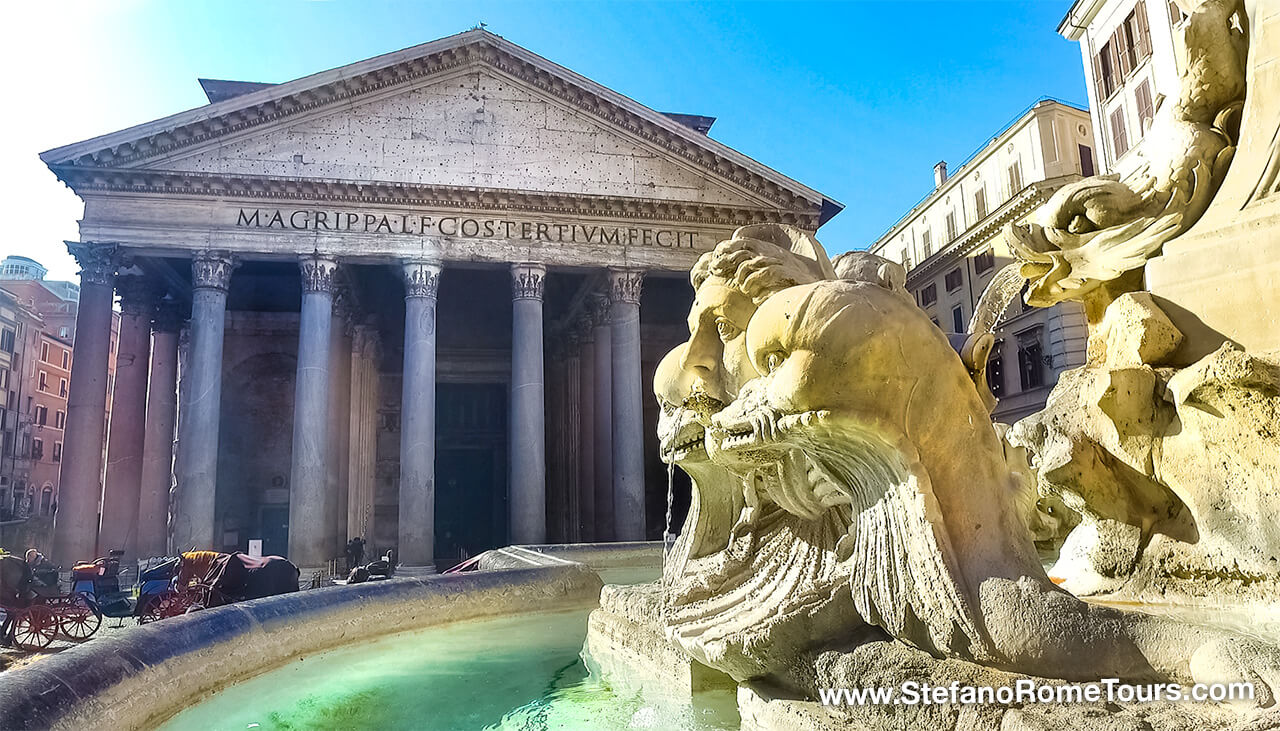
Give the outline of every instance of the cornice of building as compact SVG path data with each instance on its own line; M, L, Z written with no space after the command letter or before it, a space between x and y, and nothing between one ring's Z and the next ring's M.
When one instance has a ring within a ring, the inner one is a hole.
M908 288L913 287L937 275L939 271L970 255L995 237L1010 223L1016 222L1046 203L1053 193L1068 183L1081 179L1081 176L1074 174L1031 183L983 219L967 229L956 238L908 272Z
M1064 37L1072 41L1079 41L1088 26L1106 4L1107 0L1075 0L1070 8L1057 27L1057 32Z
M1052 109L1070 109L1088 116L1088 111L1067 102L1049 97L1041 97L1021 112L1009 123L970 154L942 185L934 188L901 217L867 249L876 254L891 241L893 237L912 224L938 200L951 193L975 167L979 165L1031 122L1036 117L1047 113Z
M512 77L650 143L672 155L785 209L815 209L825 221L843 209L841 204L691 128L489 32L474 30L237 96L155 121L44 152L40 157L50 168L82 167L119 169L200 145L216 144L222 138L328 106L356 104L364 97L385 93L397 86L420 83L424 79L466 67L482 65Z
M78 194L110 193L139 193L244 199L283 202L295 201L419 206L465 210L515 211L621 219L658 220L724 226L738 226L764 222L789 224L812 231L820 226L820 210L789 210L640 198L388 182L257 176L125 168L52 166L53 172Z

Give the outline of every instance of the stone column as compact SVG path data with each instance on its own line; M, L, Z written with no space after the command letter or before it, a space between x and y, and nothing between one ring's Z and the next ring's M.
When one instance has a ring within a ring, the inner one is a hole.
M157 307L152 324L152 344L141 477L141 490L138 513L138 557L143 558L167 555L167 547L170 491L173 483L175 424L177 408L177 389L179 334L182 314L176 302L165 300Z
M215 543L217 468L226 301L234 260L226 253L205 251L197 254L193 261L193 285L188 370L184 377L184 401L179 436L180 459L177 480L177 503L174 507L173 544L176 551L221 549L220 536Z
M406 293L402 405L398 531L399 564L424 569L426 573L434 573L434 492L436 351L436 307L441 265L432 261L411 261L403 264Z
M510 482L509 509L511 542L518 544L538 544L546 541L545 454L545 430L543 328L543 296L546 267L536 263L512 264L513 307L511 403L510 408Z
M326 496L328 506L325 510L334 520L327 526L330 558L343 556L347 538L348 502L348 474L350 459L350 405L352 382L352 340L351 336L352 316L351 290L344 281L335 286L334 301L334 322L330 332L329 345L330 383L328 428L328 470Z
M127 565L138 558L138 526L145 431L146 405L151 343L151 324L157 297L156 287L143 276L133 274L116 278L116 287L120 294L121 309L114 384L98 546L99 555L115 549L125 550L123 564Z
M595 521L595 456L594 452L595 412L594 406L596 397L594 384L595 368L593 331L589 320L579 333L579 419L576 430L579 446L579 511L578 520L580 541L591 542L596 540Z
M592 331L594 372L593 383L595 396L593 406L594 417L593 428L594 472L594 524L593 529L596 541L611 541L615 539L613 486L612 378L612 341L609 315L610 305L608 294L596 294L592 301Z
M378 368L378 334L372 326L358 324L353 332L352 373L352 386L350 406L351 432L350 446L352 453L349 465L349 482L347 539L358 537L370 540L376 462L377 410L380 398Z
M112 315L114 280L118 263L118 254L115 245L68 243L68 249L81 266L81 284L76 326L75 351L69 388L67 416L51 560L67 567L80 560L90 560L95 557L101 482Z
M611 329L613 424L613 483L616 538L622 541L639 541L645 538L645 504L643 412L641 374L640 317L639 307L643 272L629 269L611 269L609 273L611 288Z
M329 534L337 518L329 512L337 504L328 497L328 429L330 377L329 346L333 304L332 297L336 261L331 257L317 254L302 258L300 262L302 288L290 475L289 560L301 567L320 567L331 557Z

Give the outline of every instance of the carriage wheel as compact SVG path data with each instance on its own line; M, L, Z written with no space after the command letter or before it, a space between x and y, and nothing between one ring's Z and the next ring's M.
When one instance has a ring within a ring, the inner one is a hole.
M180 615L186 612L192 603L192 598L189 594L175 592L152 597L148 599L143 609L139 612L138 619L139 624L143 624Z
M55 638L59 629L59 622L52 610L48 606L41 604L34 604L15 615L13 633L15 644L20 648L27 651L37 651L48 647Z
M77 596L73 602L62 610L60 614L60 626L63 633L70 639L78 642L86 640L92 636L100 628L102 621L101 615L95 612L82 597Z

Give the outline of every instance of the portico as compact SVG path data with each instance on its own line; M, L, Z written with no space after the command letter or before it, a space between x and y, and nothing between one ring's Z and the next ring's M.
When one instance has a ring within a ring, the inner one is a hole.
M210 105L45 153L41 158L86 202L80 240L69 245L84 269L79 331L91 339L77 346L55 546L63 563L115 548L147 553L200 548L243 551L251 539L307 568L338 557L348 537L363 536L375 551L395 549L402 564L430 569L503 543L657 538L661 534L667 481L651 437L656 416L645 386L659 357L688 334L683 319L692 294L684 276L695 260L742 224L779 221L814 230L840 207L814 191L708 138L686 115L662 115L485 31L472 31L281 85L206 82ZM107 492L95 494L103 459L106 349L93 346L94 324L108 316L115 289L131 326L134 369L120 372L106 457ZM165 503L156 469L171 458L172 489ZM174 419L165 396L178 393Z

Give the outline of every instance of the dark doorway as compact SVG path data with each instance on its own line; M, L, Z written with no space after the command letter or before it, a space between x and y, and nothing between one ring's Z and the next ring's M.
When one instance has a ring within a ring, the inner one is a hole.
M438 383L437 388L437 446L435 472L435 556L438 566L446 568L477 554L507 544L506 387L502 384L476 384Z
M275 555L286 556L288 549L288 537L289 509L287 505L280 506L265 506L260 509L260 515L262 530L261 534L263 542L262 550L264 555Z

